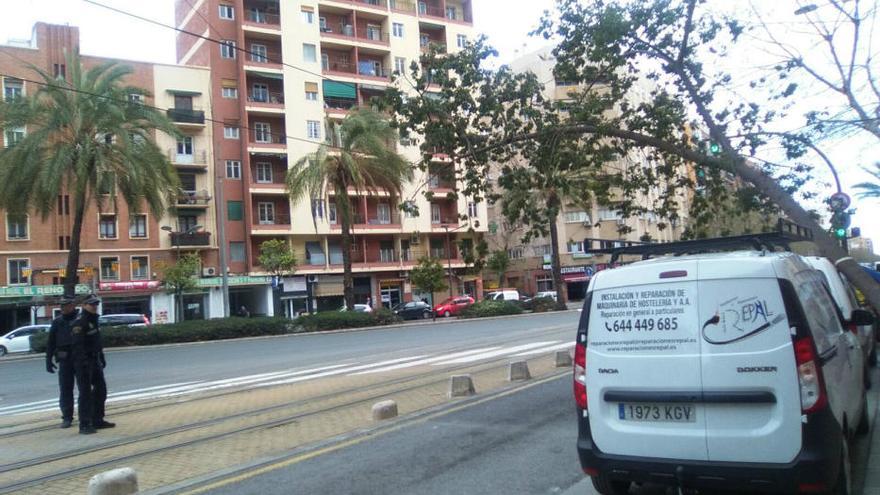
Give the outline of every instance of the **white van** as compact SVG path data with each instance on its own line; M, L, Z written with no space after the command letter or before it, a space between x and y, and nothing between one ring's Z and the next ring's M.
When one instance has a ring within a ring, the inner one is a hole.
M578 330L575 354L574 388L579 426L577 449L584 472L591 476L596 490L605 495L627 494L632 483L655 483L683 488L794 493L813 492L850 493L848 441L855 432L866 433L868 427L861 351L857 337L842 328L839 314L818 273L795 254L751 251L659 258L599 272L590 282ZM873 316L858 309L851 317L861 324Z
M858 309L859 305L849 283L845 278L827 258L815 256L803 257L813 268L819 271L844 319L847 320L845 327L856 334L859 338L865 358L869 365L876 364L875 341L873 325L867 325L857 326L849 323L853 309Z
M519 301L520 297L519 293L517 289L501 289L503 290L494 291L487 294L485 298L487 300L510 301Z

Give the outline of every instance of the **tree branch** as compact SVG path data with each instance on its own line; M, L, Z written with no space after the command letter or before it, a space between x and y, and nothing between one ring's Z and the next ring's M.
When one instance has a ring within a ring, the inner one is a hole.
M685 29L679 52L677 59L677 65L683 65L684 60L686 55L689 37L693 28L693 16L696 4L696 0L688 0L688 10L684 29Z

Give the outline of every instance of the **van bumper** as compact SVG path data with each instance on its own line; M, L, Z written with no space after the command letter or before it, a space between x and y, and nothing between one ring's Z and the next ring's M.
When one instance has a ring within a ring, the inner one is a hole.
M588 418L582 418L582 411L578 410L579 434L577 448L582 469L589 474L602 474L613 480L624 480L690 488L723 490L744 490L777 493L796 493L821 492L832 488L838 476L842 439L841 428L828 408L810 416L808 424L803 425L802 450L792 462L779 464L736 462L712 462L614 455L600 451L592 441Z

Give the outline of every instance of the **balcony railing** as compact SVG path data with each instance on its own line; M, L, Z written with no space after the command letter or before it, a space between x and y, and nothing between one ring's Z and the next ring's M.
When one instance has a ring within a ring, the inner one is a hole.
M391 69L384 67L377 67L373 65L362 62L358 68L358 73L363 76L375 77L380 78L390 78L392 71Z
M167 156L172 163L180 165L207 165L208 158L207 157L207 150L195 150L191 153L179 153L176 148L171 148L167 150Z
M341 24L335 26L327 25L320 28L321 33L329 36L347 38L387 44L390 39L389 33L385 32L380 29L371 28L367 26L356 26L349 24Z
M357 100L345 98L324 97L325 108L330 109L349 110L357 106Z
M248 102L270 104L284 104L284 92L279 92L270 91L268 92L251 92L248 96Z
M392 10L410 13L415 14L417 10L417 7L415 2L407 0L390 0L390 7Z
M201 124L205 124L205 112L200 110L172 108L166 110L167 117L174 122L182 123Z
M387 0L352 0L356 3L364 4L377 7L383 8L387 8Z
M286 137L283 133L284 131L277 132L273 131L268 132L252 131L250 134L250 143L260 145L286 144Z
M441 228L445 225L451 227L458 226L459 220L457 216L442 216L440 219L432 218L431 223L434 228Z
M254 217L254 224L264 226L280 225L287 226L291 225L291 217L289 213L276 211L271 215L265 215L261 218L259 212L255 212Z
M202 191L181 191L177 199L177 205L208 205L212 198L206 189Z
M322 62L322 71L328 71L355 74L356 72L354 64L347 62L330 60Z
M210 233L208 232L182 233L178 232L172 232L170 235L172 246L178 246L182 247L187 246L210 246Z
M246 21L252 23L269 25L274 26L280 26L280 15L267 13L261 10L255 9L246 9Z
M423 53L427 53L431 47L436 47L440 53L446 53L447 49L447 45L442 42L432 40L425 42L420 42L420 48Z
M431 17L443 18L447 17L445 15L444 9L440 6L429 5L424 2L419 2L418 7L418 11L420 15Z

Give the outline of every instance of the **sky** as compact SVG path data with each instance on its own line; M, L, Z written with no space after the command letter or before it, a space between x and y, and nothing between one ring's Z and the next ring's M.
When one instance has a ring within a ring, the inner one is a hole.
M0 18L0 43L10 39L30 39L33 24L38 21L74 25L80 28L81 49L84 54L161 63L175 63L174 31L115 13L79 0L29 0L15 9L7 9ZM504 63L549 44L544 39L528 36L528 32L535 28L544 10L553 8L554 0L474 0L475 30L488 36L490 42L499 52L499 63ZM879 160L873 139L857 139L824 144L827 153L838 166L843 189L850 192L853 184L871 179L861 168ZM174 24L174 0L95 0L102 3L167 24ZM880 244L880 200L860 200L853 197L853 206L858 210L851 225L861 227L864 237L870 237ZM821 193L830 192L823 184L831 184L832 179L824 166L817 162L815 171ZM742 0L734 5L747 4Z

